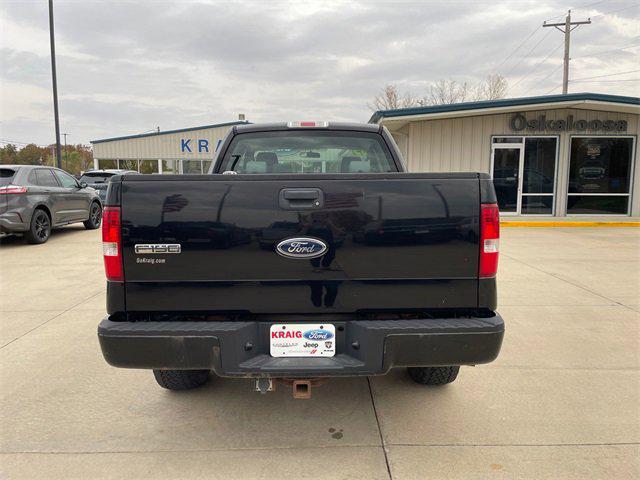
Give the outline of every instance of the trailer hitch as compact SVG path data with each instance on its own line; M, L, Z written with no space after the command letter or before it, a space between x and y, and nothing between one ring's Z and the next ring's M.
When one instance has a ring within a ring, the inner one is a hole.
M263 394L270 392L275 391L276 387L276 381L286 386L290 386L292 389L292 396L296 399L311 399L312 387L318 387L326 383L327 379L323 378L276 378L262 377L255 379L255 385L254 390Z

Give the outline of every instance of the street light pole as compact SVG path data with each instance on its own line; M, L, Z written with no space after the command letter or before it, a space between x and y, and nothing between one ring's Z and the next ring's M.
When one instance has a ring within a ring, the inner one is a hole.
M49 0L49 16L50 38L51 59L52 71L53 98L54 106L55 136L56 134L56 165L59 169L61 166L60 130L58 104L57 81L55 51L54 21L53 16L53 0Z

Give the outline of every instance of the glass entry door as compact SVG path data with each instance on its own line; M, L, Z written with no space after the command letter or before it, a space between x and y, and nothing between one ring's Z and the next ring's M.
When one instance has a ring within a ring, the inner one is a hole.
M500 213L506 215L552 215L554 210L555 190L555 176L557 153L557 137L494 137L492 144L492 172Z
M518 214L520 213L523 157L524 150L522 145L508 144L494 144L492 153L493 173L493 181L498 201L499 210L501 214Z

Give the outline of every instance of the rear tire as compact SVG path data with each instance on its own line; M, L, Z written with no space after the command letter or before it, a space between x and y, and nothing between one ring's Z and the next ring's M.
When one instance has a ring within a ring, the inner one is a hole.
M457 377L460 367L458 366L447 366L445 367L409 367L407 370L409 375L414 382L425 385L444 385L453 382Z
M91 230L99 228L101 224L102 216L102 208L98 202L93 202L91 205L89 213L90 213L89 219L83 222L83 224L87 230Z
M34 212L31 219L29 231L25 232L24 237L27 243L34 244L40 244L44 243L49 239L51 232L51 220L45 210L41 208L37 208Z
M155 378L158 384L163 388L171 390L186 390L196 388L206 383L209 377L210 371L208 370L153 370Z

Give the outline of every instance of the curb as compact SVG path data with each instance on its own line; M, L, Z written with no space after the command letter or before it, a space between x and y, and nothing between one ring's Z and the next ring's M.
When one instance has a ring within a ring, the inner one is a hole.
M582 227L640 227L640 222L631 221L627 222L617 221L564 221L560 222L556 221L500 221L500 227L565 227L569 228Z

